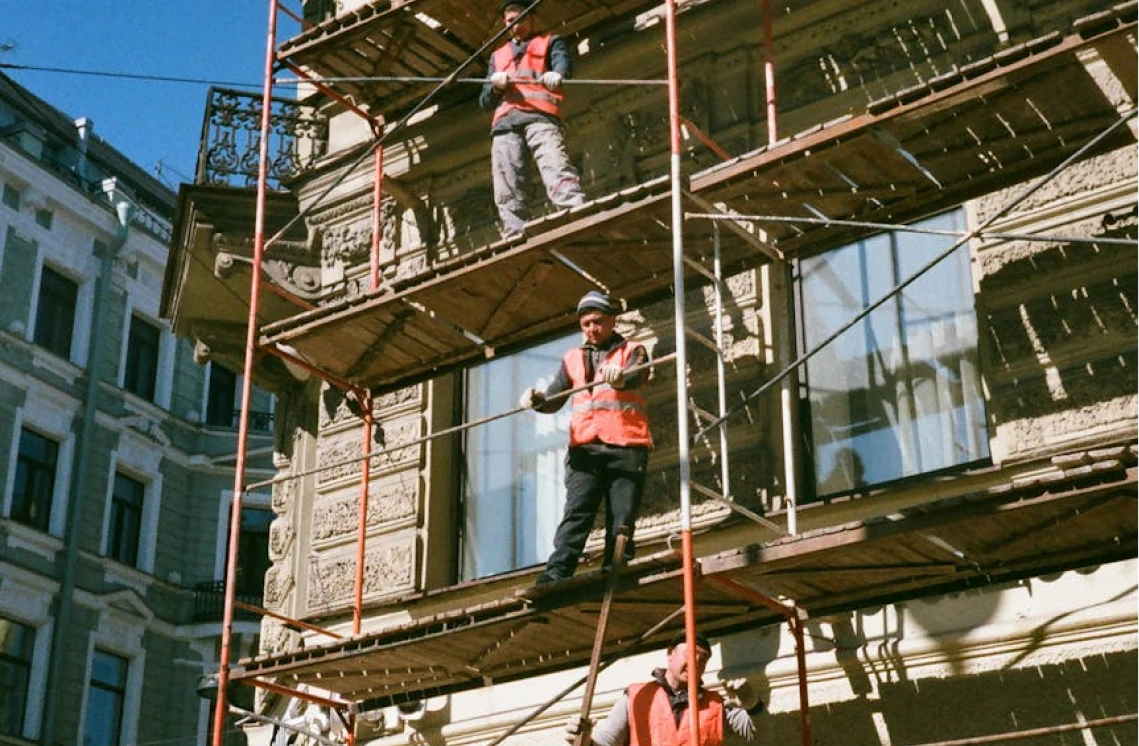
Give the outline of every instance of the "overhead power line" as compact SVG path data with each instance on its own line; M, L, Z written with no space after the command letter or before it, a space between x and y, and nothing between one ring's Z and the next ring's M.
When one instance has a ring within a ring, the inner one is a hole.
M0 69L67 74L118 79L138 80L142 81L204 85L216 85L257 89L261 87L259 83L224 81L199 78L181 77L99 70L45 66L25 65L13 63L0 63Z

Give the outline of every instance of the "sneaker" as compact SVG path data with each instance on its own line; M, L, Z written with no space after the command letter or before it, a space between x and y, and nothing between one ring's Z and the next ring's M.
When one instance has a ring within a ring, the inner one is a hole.
M516 229L502 232L502 241L507 242L512 242L525 240L527 236L525 230L521 229Z

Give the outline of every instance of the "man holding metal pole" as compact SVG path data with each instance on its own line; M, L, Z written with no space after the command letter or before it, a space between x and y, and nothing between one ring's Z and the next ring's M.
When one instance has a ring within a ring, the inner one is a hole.
M641 344L627 340L615 330L617 307L610 295L590 290L578 302L577 313L584 343L568 351L552 383L542 391L532 387L523 392L519 405L544 413L554 413L565 404L564 392L595 384L568 397L571 402L570 442L565 461L566 501L562 520L556 531L553 551L542 574L537 578L535 589L540 592L545 586L573 576L599 506L606 503L606 531L603 570L612 564L618 530L627 527L629 538L622 556L627 560L633 556L632 534L641 498L651 441L646 402L638 390L648 377L648 353Z
M529 213L525 200L529 179L529 156L536 162L549 199L556 207L571 207L585 202L577 171L570 163L565 147L562 119L562 82L571 75L571 55L566 41L562 37L536 33L532 14L523 14L528 5L521 0L505 0L501 7L504 23L510 30L510 39L495 51L490 61L487 81L478 100L484 110L493 110L491 159L494 195L502 226L503 238L522 238Z

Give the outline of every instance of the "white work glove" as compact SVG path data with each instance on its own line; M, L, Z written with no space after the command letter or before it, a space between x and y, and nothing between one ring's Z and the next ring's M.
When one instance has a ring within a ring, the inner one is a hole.
M561 87L563 80L563 76L559 73L555 71L549 71L542 74L540 81L544 87L551 91L555 91Z
M607 365L600 367L598 372L600 379L615 389L620 389L624 387L625 383L625 376L623 368L618 366Z
M579 743L588 745L592 743L591 732L593 724L591 720L584 720L576 715L570 718L565 727L564 736L566 743L574 746Z
M546 401L545 396L542 392L533 387L531 387L524 391L519 400L519 406L530 409L535 409L540 406Z
M494 72L490 77L490 82L495 89L499 91L506 89L509 83L509 78L507 72Z
M746 678L741 677L725 681L724 686L725 693L724 700L725 705L738 707L744 710L752 710L759 702L759 696Z

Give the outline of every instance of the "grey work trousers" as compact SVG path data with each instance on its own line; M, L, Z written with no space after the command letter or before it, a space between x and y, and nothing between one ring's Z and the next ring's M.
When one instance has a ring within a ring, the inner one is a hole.
M565 149L563 129L557 124L543 121L529 123L510 131L493 135L491 153L494 196L505 236L521 234L529 217L525 198L530 175L529 154L536 163L549 199L555 206L564 208L582 204L585 200L577 170L571 165Z

